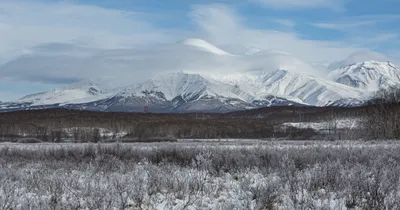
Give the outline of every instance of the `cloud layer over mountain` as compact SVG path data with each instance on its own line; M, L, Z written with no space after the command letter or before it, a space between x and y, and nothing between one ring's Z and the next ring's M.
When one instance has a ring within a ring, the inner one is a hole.
M9 89L1 90L0 100L15 99L23 90L14 88L21 82L28 82L26 92L38 84L49 85L69 84L84 79L96 77L113 77L136 81L142 81L160 73L183 71L191 73L211 73L224 74L228 72L247 71L263 68L296 68L305 69L301 60L330 62L343 60L350 54L361 51L369 51L362 47L338 40L326 40L309 38L293 28L298 26L300 22L280 17L249 16L239 9L234 1L230 4L213 3L209 4L200 4L197 0L185 10L175 13L166 10L161 12L150 12L142 10L140 6L128 9L115 8L67 2L18 1L4 0L0 12L0 32L3 36L0 40L0 84L11 84ZM294 1L251 0L252 3L278 10L294 10L316 8L324 8L337 12L345 7L343 1L318 0L308 0L301 3ZM214 49L198 50L196 40L207 40ZM276 51L288 53L297 59L286 63L280 62L285 53L271 56ZM321 69L307 68L313 74L319 74ZM242 56L246 54L258 54L256 56ZM186 38L199 37L190 41ZM261 27L260 22L266 22ZM169 25L174 21L175 26ZM181 41L186 40L186 45Z

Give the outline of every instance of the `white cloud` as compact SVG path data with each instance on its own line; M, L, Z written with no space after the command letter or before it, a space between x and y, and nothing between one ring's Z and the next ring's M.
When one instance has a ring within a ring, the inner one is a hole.
M235 11L230 8L220 4L216 4L212 5L202 5L194 7L191 16L198 27L201 34L213 43L226 46L233 45L255 46L262 49L282 50L290 53L304 60L340 60L347 55L353 52L360 50L360 48L350 46L340 42L330 41L320 41L303 39L297 34L293 32L285 32L270 30L255 29L246 26L245 21Z
M243 45L266 49L275 49L287 51L306 60L324 60L340 58L358 49L346 46L339 42L319 41L302 39L300 35L293 32L254 29L246 26L245 19L229 7L219 4L206 5L193 7L190 16L194 23L195 32L159 28L151 24L151 15L135 12L131 12L65 3L57 3L45 4L7 1L2 3L2 13L0 13L0 33L2 37L0 41L0 63L5 61L14 55L30 53L33 46L49 43L71 43L98 49L108 49L129 48L136 44L148 44L174 42L185 37L196 36L210 41L215 44L222 46ZM319 0L292 1L285 0L279 1L289 5L330 5L329 1ZM283 19L277 20L272 18L272 20L288 27L294 26L295 22ZM86 53L83 49L72 53ZM278 2L267 0L263 3Z
M391 42L392 44L396 43L393 41L398 40L399 36L398 34L392 33L382 33L380 34L375 34L371 36L366 36L358 35L358 34L348 38L349 40L355 43L364 44L377 44L385 42ZM365 34L367 34L366 32Z
M329 22L321 23L314 23L311 25L321 28L339 30L346 30L357 27L364 26L373 25L377 23L379 21L375 20L367 20L365 21L361 21L351 22L345 21L347 22L333 23L327 23Z
M84 46L77 44L68 44L55 42L51 43L46 43L29 48L28 53L20 58L7 64L0 69L0 74L11 78L33 82L37 81L49 83L69 83L81 79L97 76L109 76L132 77L132 80L144 80L152 75L160 72L177 71L188 71L192 72L242 70L257 68L267 63L252 60L255 65L248 65L248 62L235 57L223 57L210 55L206 53L193 50L189 47L178 44L160 44L158 39L154 39L147 44L137 45L133 48L117 49L118 45L111 41L102 45L85 42ZM254 46L263 50L276 50L289 52L295 56L305 60L330 60L341 59L346 55L359 49L342 46L340 42L327 42L301 39L296 33L254 29L246 27L245 20L229 7L219 4L195 6L189 15L194 21L198 36L205 39L218 46ZM121 35L110 35L109 38L126 43L135 43L135 40L127 41ZM86 7L80 8L74 6L67 10L67 14L71 14L71 10L78 13L88 10ZM90 11L91 7L82 18L96 14L96 11ZM124 25L116 24L115 28L124 28ZM103 48L110 48L107 43L111 43L113 48L107 50ZM116 11L110 10L111 19ZM57 34L52 34L58 39L63 38ZM136 23L125 20L127 25ZM50 25L48 30L58 27ZM60 13L65 13L62 6ZM78 29L88 34L84 29ZM101 9L102 13L109 14ZM60 22L67 21L62 18ZM117 17L124 13L118 13ZM132 31L134 37L136 32ZM144 32L143 36L148 33Z
M258 2L266 7L276 9L296 9L315 8L326 8L334 10L343 10L346 2L346 0L253 0L254 2Z
M296 22L291 20L282 19L278 19L274 21L284 26L291 28L295 26L296 24Z
M357 45L372 46L374 47L379 46L378 44L388 43L395 44L399 37L398 31L396 27L384 27L391 23L395 23L400 19L400 15L365 15L363 16L356 16L349 18L344 18L340 20L329 22L324 22L312 23L310 24L318 28L334 30L341 32L345 36L342 39L343 42L352 43ZM379 26L383 25L383 27Z
M226 57L216 56L213 54L199 50L194 47L178 43L168 44L149 44L127 49L116 49L102 50L90 48L84 48L70 44L61 44L55 43L35 47L33 53L21 57L4 65L0 69L0 76L4 76L16 80L21 80L34 82L55 83L61 83L65 84L87 78L100 77L113 77L128 78L133 82L143 81L161 72L193 71L194 72L217 71L227 65L234 67L235 60L227 62Z
M345 18L343 18L329 22L315 22L310 24L314 26L325 29L330 29L343 31L347 31L352 29L356 29L368 27L377 25L377 24L397 21L400 20L400 15L364 15L360 16L356 16Z
M358 51L353 53L349 55L346 59L338 61L331 63L328 67L328 69L333 70L334 70L341 67L345 65L349 65L354 63L361 62L369 60L384 62L388 61L389 59L388 57L380 53L374 52L370 50L361 50L363 51Z
M35 3L11 1L2 1L1 6L2 11L0 14L0 33L2 37L0 40L0 63L5 61L13 56L23 54L24 50L43 43L60 42L78 43L94 47L103 48L119 48L139 43L162 42L171 41L171 36L166 33L161 33L161 30L151 25L141 13L127 12L118 10L106 9L94 6L87 6L64 3Z
M349 45L339 41L321 41L305 39L293 31L287 32L249 27L245 18L241 16L233 9L222 4L199 5L194 7L188 12L193 24L193 31L183 31L175 29L164 29L151 24L151 15L108 9L92 6L84 6L64 3L38 4L7 1L2 4L2 11L0 15L0 63L8 60L17 55L24 55L0 68L0 77L5 76L12 79L32 82L55 83L68 83L82 79L105 76L112 77L123 77L133 81L142 81L159 72L180 71L205 72L206 71L225 72L263 67L274 62L265 62L259 57L254 60L244 60L237 57L215 56L175 43L185 37L199 37L225 49L235 49L246 48L240 53L244 53L251 47L263 50L272 50L285 51L301 59L309 61L328 61L341 60L349 54L361 49L357 47ZM272 18L268 21L276 21L287 27L295 26L295 22L283 19L279 20Z

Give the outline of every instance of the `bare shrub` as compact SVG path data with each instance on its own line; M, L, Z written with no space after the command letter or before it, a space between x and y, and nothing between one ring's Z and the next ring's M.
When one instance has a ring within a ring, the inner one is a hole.
M21 143L41 143L43 142L39 139L33 138L24 138L20 139L16 142Z
M271 181L266 182L262 183L257 183L251 187L250 188L250 192L251 190L253 200L255 200L256 204L256 209L263 210L271 210L276 209L280 202L281 202L280 198L282 190L281 189L280 182L271 180Z

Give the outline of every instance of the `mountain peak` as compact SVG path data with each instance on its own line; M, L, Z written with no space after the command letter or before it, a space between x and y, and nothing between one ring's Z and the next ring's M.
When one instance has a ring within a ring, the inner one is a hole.
M389 76L394 76L390 74L394 73L390 70L393 70L398 71L394 64L393 64L388 61L384 62L380 61L370 60L369 61L365 61L351 64L344 66L343 65L340 69L348 70L352 70L353 72L358 71L365 71L363 72L372 71L378 72L380 73ZM399 73L400 73L400 72L396 72Z
M329 77L335 81L353 87L362 88L366 90L375 91L381 89L386 88L400 84L400 70L395 67L395 65L387 61L385 62L371 60L369 61L359 62L343 66L340 68L330 73Z

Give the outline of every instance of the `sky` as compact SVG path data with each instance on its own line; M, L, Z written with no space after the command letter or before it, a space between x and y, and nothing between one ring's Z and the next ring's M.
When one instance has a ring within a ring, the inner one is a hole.
M0 11L0 101L14 100L25 95L67 85L80 80L100 76L136 76L138 80L151 75L143 72L161 72L165 66L171 69L177 66L181 69L189 67L180 63L181 50L173 46L174 52L169 51L168 43L176 43L187 38L197 38L205 40L226 51L240 54L252 49L285 51L304 61L324 65L346 59L351 54L357 52L371 52L371 54L381 54L397 64L400 59L400 11L400 1L396 0L218 0L211 1L195 0L61 0L1 0ZM195 58L188 59L195 63Z

